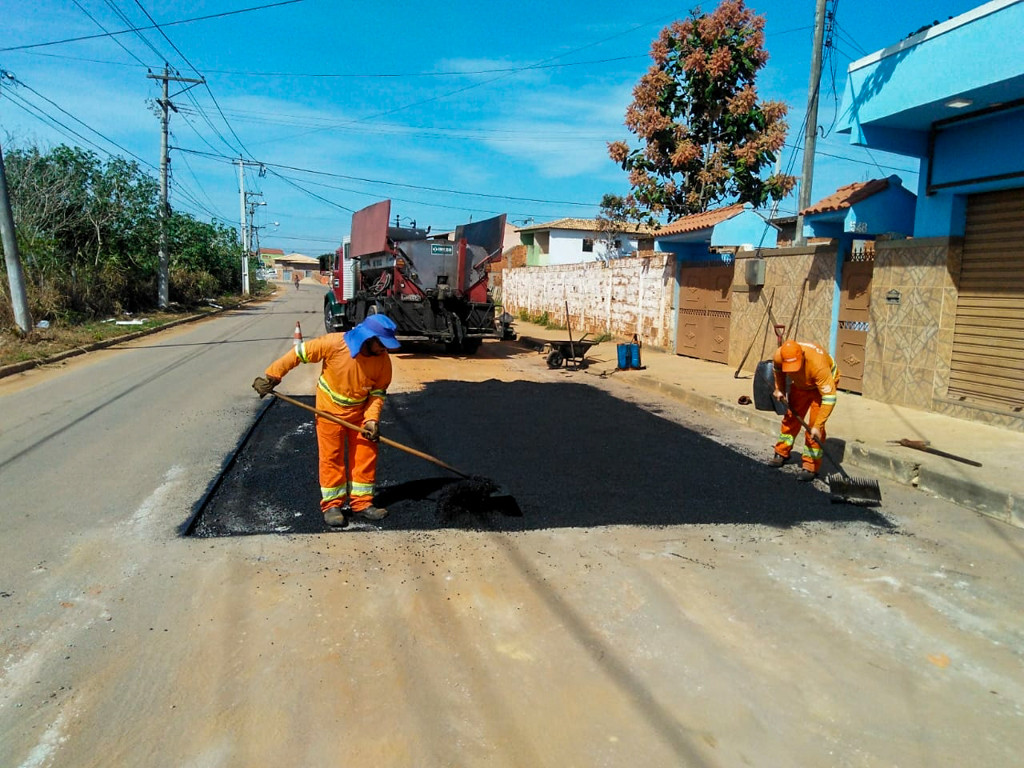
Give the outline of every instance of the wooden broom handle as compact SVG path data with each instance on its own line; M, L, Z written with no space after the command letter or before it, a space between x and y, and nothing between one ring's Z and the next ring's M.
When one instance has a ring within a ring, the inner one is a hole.
M464 478L471 478L468 474L461 471L438 458L380 435L378 441L432 463ZM346 421L335 415L305 404L295 399L272 390L271 394L280 399L347 428L365 435L366 429Z

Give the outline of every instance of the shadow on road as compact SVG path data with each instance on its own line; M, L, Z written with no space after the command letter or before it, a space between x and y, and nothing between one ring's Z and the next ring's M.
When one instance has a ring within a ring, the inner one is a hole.
M830 501L825 487L795 482L792 472L774 470L719 443L713 434L701 434L583 384L488 381L478 382L436 381L420 391L389 396L381 431L390 438L433 455L467 473L491 478L515 498L522 516L510 516L507 509L480 510L442 520L437 513L437 494L454 479L432 464L382 445L378 470L378 503L392 512L378 527L385 530L429 530L459 528L508 531L616 525L756 524L785 528L811 521L860 522L891 529L892 524L876 511ZM200 536L328 531L320 516L316 438L311 414L278 401L268 409L213 494L194 517L190 533Z

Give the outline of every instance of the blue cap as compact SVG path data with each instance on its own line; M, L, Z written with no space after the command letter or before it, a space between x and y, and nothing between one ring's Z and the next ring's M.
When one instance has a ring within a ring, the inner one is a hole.
M351 357L355 358L359 353L364 343L371 338L377 338L384 347L390 350L398 349L400 346L395 333L397 326L391 318L382 314L374 314L367 317L353 329L345 333L345 342L349 349Z

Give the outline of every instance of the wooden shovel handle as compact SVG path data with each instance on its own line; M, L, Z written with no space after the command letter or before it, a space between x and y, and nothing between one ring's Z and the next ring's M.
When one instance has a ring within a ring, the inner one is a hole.
M438 458L380 435L379 441L385 444L432 463L464 478L469 478L469 475L450 465ZM315 408L286 395L273 391L273 395L279 399L306 410L335 423L365 435L366 430L335 415Z

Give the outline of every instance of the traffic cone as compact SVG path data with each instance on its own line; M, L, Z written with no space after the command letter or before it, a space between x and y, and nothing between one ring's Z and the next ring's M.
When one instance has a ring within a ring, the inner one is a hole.
M303 343L303 338L301 330L300 323L297 321L295 328L294 335L294 345L296 349Z

